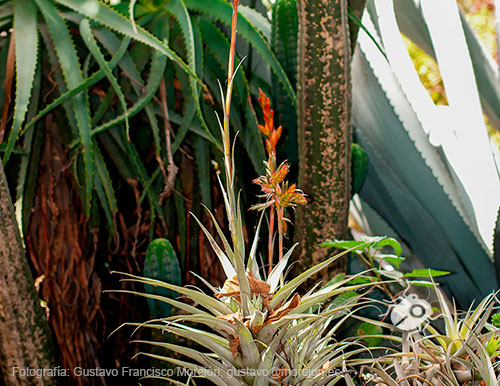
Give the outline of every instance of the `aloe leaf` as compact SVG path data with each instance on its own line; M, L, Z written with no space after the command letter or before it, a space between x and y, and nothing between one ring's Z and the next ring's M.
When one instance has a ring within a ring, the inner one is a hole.
M123 111L127 134L127 138L129 135L129 119L126 99L118 82L118 81L114 75L111 68L101 52L92 33L89 21L85 18L80 25L80 32L85 44L108 79L117 96Z
M282 67L271 50L268 43L262 35L257 29L245 16L240 13L238 20L238 33L250 43L270 66L272 70L277 76L291 99L294 106L296 106L296 96L293 88ZM204 0L185 0L186 6L190 9L205 13L221 21L227 25L231 26L232 5L222 0L215 0L208 2Z
M141 27L136 25L137 33L134 31L134 27L128 19L111 8L102 2L97 0L54 0L58 3L72 9L85 16L100 23L105 26L123 35L130 37L159 51L164 55L174 61L187 73L198 81L200 80L193 71L184 63L180 57L165 44Z
M209 143L204 139L198 136L193 140L194 142L193 146L195 151L197 171L199 179L199 186L201 193L202 202L207 206L207 210L210 211L211 209L211 195L210 191L211 187L210 176L210 150Z
M46 0L35 0L47 24L61 68L68 89L76 87L83 81L78 57L69 32L63 20L58 13L57 9L54 4ZM79 130L80 140L83 146L83 153L85 176L84 187L85 185L84 211L87 216L90 215L90 210L92 194L94 167L90 131L90 113L88 107L88 103L86 95L78 94L73 97L72 101L76 122Z
M485 124L471 58L468 54L468 47L461 23L457 4L453 2L447 2L440 4L421 4L421 9L428 28L446 91L450 111L442 117L442 123L451 118L450 127L440 127L451 132L440 143L454 171L461 182L466 193L471 199L478 230L487 246L491 249L492 239L491 230L494 226L496 211L500 204L500 179L490 146L487 130ZM446 13L447 27L443 28L442 18L436 16L440 12ZM475 170L481 170L480 176Z
M54 79L60 92L65 92L68 90L63 76L61 70L57 56L51 38L49 31L45 23L39 23L39 31L44 43L50 64L55 70L53 74ZM76 141L76 139L79 135L79 131L77 125L75 116L72 104L73 102L69 100L62 104L62 107L68 120L70 136Z
M9 159L18 137L28 109L37 65L38 47L37 16L37 10L35 4L30 0L15 0L14 5L15 54L16 56L16 93L15 106L12 127L2 162L5 165Z
M272 48L283 67L294 89L296 89L297 81L297 56L298 28L299 26L296 0L278 0L273 4L272 13L272 38L271 40ZM271 94L266 94L273 96L273 104L275 111L275 119L277 123L285 128L285 134L282 145L289 161L294 165L298 165L297 124L297 112L276 76L273 76Z
M42 118L51 111L65 102L80 92L90 87L105 77L105 71L99 70L87 78L78 86L63 93L52 102L41 110L36 115L25 127L23 131L27 131L29 129ZM130 42L130 38L124 38L118 50L111 60L108 64L109 68L112 69L116 66L126 52Z
M95 176L99 183L99 188L101 191L99 198L106 211L106 216L111 230L113 230L112 234L115 239L117 235L115 216L118 211L116 198L111 178L105 162L97 145L93 144L93 151L96 171Z
M245 17L252 25L256 27L259 32L263 35L268 42L271 40L271 24L269 20L261 13L254 8L249 7L241 4L238 8L239 13Z
M177 151L184 140L189 130L191 125L196 121L197 122L195 118L198 106L199 106L198 99L194 97L193 93L186 92L185 95L186 100L185 100L182 120L179 126L180 126L171 147L174 154ZM185 75L176 70L178 80L183 90L189 90L191 86L190 81Z
M0 6L0 28L3 28L10 24L12 20L13 14L13 2L9 1L1 5Z
M92 125L94 126L98 123L100 122L104 115L108 112L111 107L115 94L114 90L111 88L109 88L105 96L102 100L92 117Z
M114 127L108 131L99 135L98 139L108 151L108 153L125 181L138 179L144 189L143 196L148 198L148 201L152 210L153 215L155 211L163 216L163 211L159 204L157 199L159 192L155 192L148 184L149 178L147 174L146 168L139 156L134 144L126 139L119 127ZM140 199L139 205L142 201Z
M497 278L497 279L500 283L500 208L497 213L497 217L496 224L494 231L493 257L493 261L494 261Z
M21 231L21 237L23 237L24 232L28 227L37 184L36 178L29 178L29 176L38 176L39 162L42 151L44 133L40 130L30 130L25 135L23 141L23 149L25 154L21 158L19 169L19 175L16 188L16 199L15 206L16 218ZM32 118L38 109L41 96L41 85L42 71L39 66L34 81L31 101L27 115L28 120Z
M190 68L201 78L203 65L202 54L202 46L197 27L193 22L183 0L174 0L165 5L165 10L174 16L180 27L181 32ZM182 87L185 92L185 96L187 100L184 117L172 147L172 151L175 152L183 141L192 123L195 113L201 126L212 142L216 143L215 139L206 124L200 106L199 87L191 77L187 79L179 74L177 77L181 84L186 83L187 86Z
M164 10L173 15L180 27L185 45L188 60L188 64L192 72L200 76L201 72L201 46L196 44L194 27L189 13L185 5L183 0L172 0L165 4ZM199 103L199 86L193 78L189 78L189 86L195 106L196 111L202 123L205 127L201 110Z
M166 61L165 57L157 53L153 53L148 81L144 89L144 92L130 108L126 109L126 112L117 116L106 122L94 128L91 133L94 136L122 123L128 119L134 116L145 108L152 99L156 93L160 84L166 65ZM156 125L156 130L152 124L152 130L155 138L155 146L159 149L159 142L158 125ZM154 112L151 113L154 117Z
M467 21L463 12L460 12L460 18L467 43L469 53L474 69L474 73L479 91L482 105L485 113L489 121L496 130L500 130L500 84L498 83L499 73L498 66L482 42L479 36ZM396 14L401 31L412 40L429 55L434 58L436 57L426 24L422 14L422 9L412 0L399 0L394 3Z
M128 110L126 114L121 114L115 117L93 129L92 135L108 130L112 127L124 122L126 115L130 118L144 109L150 125L154 140L155 148L155 154L160 155L161 144L158 124L153 107L149 103L154 96L159 86L167 63L167 59L161 52L154 50L151 60L150 69L146 86L142 85L141 75L134 62L128 53L124 54L119 64L124 73L132 80L132 87L138 98L132 106ZM112 54L116 55L119 49L119 42L115 35L110 31L105 29L94 30L97 40ZM166 37L166 27L162 28L158 28L159 36ZM146 188L144 194L149 191Z

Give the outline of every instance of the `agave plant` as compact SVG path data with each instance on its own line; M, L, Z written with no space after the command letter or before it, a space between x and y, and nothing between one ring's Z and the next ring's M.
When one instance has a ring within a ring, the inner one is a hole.
M445 270L454 267L451 275L440 280L448 292L453 294L461 305L468 306L474 298L483 297L498 285L492 262L492 237L500 202L500 180L498 174L498 151L489 141L485 115L492 131L499 129L500 94L498 86L498 65L485 48L454 1L368 0L362 18L353 8L350 16L364 26L358 36L351 67L352 87L352 117L356 141L365 148L369 159L367 180L354 202L363 220L364 231L370 235L390 234L405 241L414 254L416 263ZM293 75L297 64L292 60L296 46L297 22L296 0L276 1L274 23L277 27L274 37L277 45L287 45L277 51L286 67L287 72ZM436 106L420 81L406 48L401 33L437 62L449 102L447 106ZM282 104L284 97L278 94L276 100ZM357 2L348 2L351 7Z
M369 0L362 20L365 30L360 32L357 49L353 59L353 122L358 140L367 151L369 162L367 179L360 193L359 209L364 213L367 234L395 234L405 241L422 264L453 272L440 280L446 290L454 295L458 303L466 309L476 298L482 298L498 286L492 262L492 237L499 205L500 180L498 172L498 153L490 142L484 116L492 127L498 131L498 66L485 49L454 1ZM420 81L404 43L402 33L438 62L449 106L436 106Z
M226 94L221 97L224 103L221 131L224 154L224 185L220 179L231 237L229 242L213 215L212 220L223 247L217 244L215 237L198 221L217 255L227 277L222 288L216 288L203 277L197 276L213 293L209 295L198 290L152 279L126 274L125 280L174 291L191 300L190 303L151 293L145 294L129 291L122 292L138 294L170 305L181 311L178 315L155 319L144 324L128 323L130 325L155 329L193 341L209 351L203 352L174 343L150 341L137 341L142 343L161 347L181 355L188 359L181 359L149 353L139 353L191 371L191 375L202 376L219 385L258 385L281 384L312 385L332 384L338 381L346 369L346 359L366 348L353 346L352 342L338 342L333 339L339 327L352 313L351 309L361 296L357 292L372 283L346 285L353 279L344 277L321 288L315 287L300 297L298 287L315 274L345 255L348 251L332 257L309 269L287 282L282 277L294 247L284 253L281 241L278 247L279 260L264 281L257 260L259 232L263 217L259 221L250 252L246 253L239 200L236 197L234 185L234 164L229 128L229 119L234 73L234 49L236 42L236 20L238 1L234 0L231 46ZM274 129L269 101L262 93L261 100L267 120L260 130L268 137L267 144L269 155L266 175L257 180L266 194L266 201L257 209L273 208L277 213L279 234L283 231L284 207L306 203L303 194L285 181L288 170L284 163L277 167L275 148L281 129ZM161 377L175 384L186 384L170 378ZM337 297L330 303L324 303L333 297ZM211 328L209 333L201 326ZM314 305L316 312L310 311Z

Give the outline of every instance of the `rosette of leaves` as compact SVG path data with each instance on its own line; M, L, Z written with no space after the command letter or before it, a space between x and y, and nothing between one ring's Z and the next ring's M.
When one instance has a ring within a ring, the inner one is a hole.
M433 290L438 298L433 308L438 309L430 322L422 327L421 331L400 332L396 327L388 323L362 319L392 332L385 337L397 343L390 350L390 354L383 353L376 361L365 362L360 374L369 384L406 385L441 385L445 386L472 385L497 385L500 378L499 366L500 328L488 323L492 312L497 303L496 294L491 294L484 298L476 307L472 307L466 312L459 312L455 305L451 306L440 289L434 284ZM376 356L379 350L372 347L372 353Z
M346 359L366 348L353 346L351 342L333 340L338 327L352 314L352 308L361 296L357 292L372 283L346 285L353 278L344 278L325 287L315 287L302 296L296 290L308 279L340 258L347 252L334 256L309 269L286 283L282 277L294 248L287 251L272 270L267 278L263 279L257 260L259 232L263 216L259 221L250 251L245 250L244 233L239 201L236 197L234 185L234 164L229 128L230 103L234 77L233 72L237 6L238 1L234 1L231 47L226 95L221 97L224 102L224 116L221 131L224 154L224 183L219 179L224 198L231 239L226 238L214 216L210 215L217 234L211 234L199 220L198 222L212 246L224 270L227 279L221 288L216 288L203 277L196 275L212 293L205 293L200 290L127 274L125 280L175 291L191 301L187 302L158 295L125 291L163 302L181 310L181 314L152 320L146 323L127 323L133 326L156 329L195 342L203 347L204 351L192 349L178 344L141 340L137 342L164 348L168 352L181 354L183 359L144 352L137 355L145 355L189 370L219 385L257 385L282 384L313 385L334 383L342 377L341 372L330 371L336 369L346 369ZM164 378L174 384L189 384L190 380L185 382ZM333 298L337 299L342 294L341 301L326 302ZM221 240L221 245L217 244L216 237Z

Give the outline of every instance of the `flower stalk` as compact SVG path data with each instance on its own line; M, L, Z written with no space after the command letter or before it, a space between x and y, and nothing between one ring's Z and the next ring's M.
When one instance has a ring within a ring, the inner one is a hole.
M270 106L270 100L260 89L259 103L264 113L264 125L259 125L259 129L266 138L266 149L268 153L268 160L264 163L266 166L266 174L257 178L253 182L260 185L263 193L262 197L266 198L266 203L255 205L250 209L265 210L269 208L270 212L268 250L268 270L269 274L273 268L274 244L274 231L275 221L277 221L278 245L278 262L283 258L283 241L287 228L287 224L290 220L285 216L285 209L290 208L294 209L297 205L303 205L307 203L304 193L294 185L289 186L288 182L285 180L289 170L289 164L285 161L277 167L277 151L276 147L282 133L282 126L274 129L274 112Z
M231 34L231 41L228 67L227 86L224 107L223 134L224 144L224 157L226 177L226 189L222 187L225 193L227 212L234 251L234 263L239 283L242 312L244 316L249 315L249 309L248 305L250 293L250 288L246 274L245 263L245 249L244 238L242 232L242 225L240 209L234 191L234 159L231 151L230 130L230 113L234 74L235 70L234 66L237 28L238 4L239 0L233 0L233 10Z

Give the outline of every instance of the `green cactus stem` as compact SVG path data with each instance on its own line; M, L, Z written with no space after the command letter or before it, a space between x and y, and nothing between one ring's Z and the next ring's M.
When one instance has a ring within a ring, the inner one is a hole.
M156 279L171 284L181 286L181 273L179 263L175 252L170 242L165 239L161 238L152 241L148 248L144 265L144 276L150 278ZM148 299L148 305L152 315L156 318L172 316L172 306L164 302ZM161 287L156 287L146 284L145 289L147 293L171 298L175 298L179 295L175 292Z
M297 211L295 237L299 244L298 256L305 269L325 260L331 251L319 248L318 244L333 236L340 239L347 237L348 212L351 195L351 84L350 77L351 47L349 38L348 9L347 0L298 0L299 31L298 46L298 132L299 154L299 186L310 196L309 204ZM345 261L340 261L329 273L344 271Z

